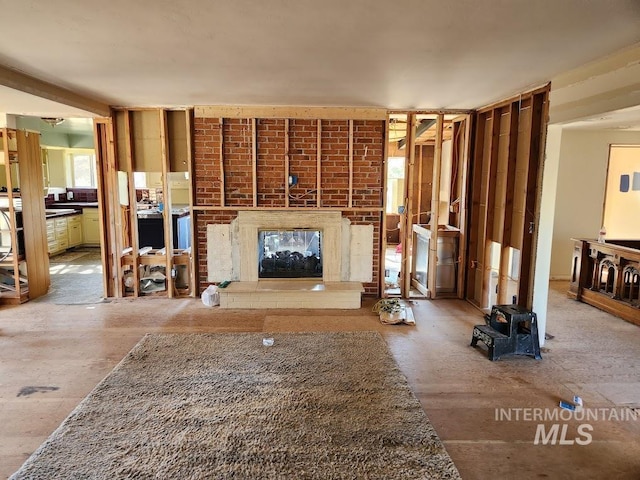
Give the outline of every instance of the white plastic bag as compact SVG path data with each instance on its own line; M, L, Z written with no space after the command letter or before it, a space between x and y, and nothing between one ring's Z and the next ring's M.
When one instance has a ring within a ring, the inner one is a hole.
M203 304L207 306L216 306L220 304L220 299L218 289L218 287L214 285L210 285L202 292L201 297Z

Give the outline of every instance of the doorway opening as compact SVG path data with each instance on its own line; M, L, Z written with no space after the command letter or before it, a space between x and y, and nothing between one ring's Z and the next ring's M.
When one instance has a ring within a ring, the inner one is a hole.
M15 119L19 129L39 131L42 165L47 243L49 259L50 286L47 294L36 301L58 304L87 304L103 302L104 288L102 270L102 257L99 221L98 168L94 146L93 118L67 118L43 119L38 117L20 116Z

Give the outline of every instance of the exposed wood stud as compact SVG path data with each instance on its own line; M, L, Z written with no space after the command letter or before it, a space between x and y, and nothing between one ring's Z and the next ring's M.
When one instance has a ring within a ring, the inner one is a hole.
M353 120L349 120L348 124L349 128L349 141L348 156L349 160L348 183L348 207L353 208L353 149L354 131Z
M483 155L485 139L485 131L487 127L488 117L487 113L476 116L477 124L475 131L475 141L473 157L470 167L471 173L470 185L471 195L471 210L468 224L474 227L468 234L468 240L469 264L464 264L462 268L470 272L467 277L467 294L468 298L476 299L477 277L480 259L479 253L481 244L481 224L484 220L481 214L482 201L483 159Z
M523 102L526 99L530 99L537 95L542 93L546 93L550 88L550 82L544 85L518 95L518 99ZM507 106L513 102L513 97L512 97L481 108L482 109L477 110L478 113L482 113L489 112L493 110Z
M118 168L127 173L129 197L128 195L129 208L128 223L132 227L128 229L130 242L131 251L134 261L132 270L133 278L133 296L138 297L140 294L139 286L140 282L140 274L135 261L138 257L139 245L137 223L137 213L135 207L137 201L135 189L134 174L134 168L131 123L131 116L129 110L124 110L124 126L125 154L124 165L118 165ZM120 271L118 277L119 284L123 282L124 271Z
M405 163L405 188L403 200L404 208L404 217L402 222L403 226L401 240L402 245L401 262L401 275L400 284L401 296L408 299L410 295L411 280L410 255L412 241L413 209L412 201L413 193L413 171L415 159L415 138L416 118L415 114L408 114L407 119Z
M417 204L417 214L416 223L421 223L422 210L423 202L423 172L424 168L423 149L422 145L417 147L418 157L418 162L417 166L418 170L417 175L417 184L418 188L416 206Z
M219 140L220 144L219 157L220 181L220 204L223 208L226 204L225 193L225 180L224 157L224 118L219 118Z
M467 257L466 252L467 237L468 201L467 193L469 190L469 170L471 150L471 136L473 116L467 115L463 121L464 129L464 137L462 151L462 155L459 169L460 173L459 192L459 211L458 213L460 234L459 239L459 251L458 278L457 288L458 298L462 299L465 295L464 289L467 271L466 262Z
M167 131L167 114L166 110L159 110L161 152L163 185L163 201L166 206L163 210L163 214L165 247L165 271L167 294L169 298L174 298L174 277L171 272L173 268L173 230L171 206L171 192L169 179L170 165L170 160L168 154L169 149Z
M123 241L121 232L123 231L122 212L120 207L118 181L118 160L113 150L109 149L106 161L105 170L109 185L107 196L107 207L105 210L105 224L109 218L109 237L108 248L112 248L110 255L115 268L113 280L115 283L115 293L116 297L120 298L124 296L123 282L121 280L123 277L123 271L121 259L123 248ZM106 212L112 212L109 216Z
M285 154L284 159L285 163L284 174L285 196L285 207L289 208L290 204L290 186L289 182L290 168L290 140L289 136L290 126L289 120L288 118L284 120L285 124L284 128L285 130L284 134L285 134L284 142Z
M113 262L116 257L110 247L111 243L105 240L112 239L108 233L112 231L113 219L111 215L106 221L105 212L109 204L108 200L109 178L108 174L109 156L115 156L115 150L113 117L99 119L94 119L94 144L97 162L97 191L99 218L99 224L101 248L101 261L103 269L102 275L103 281L103 296L106 298L115 296L116 289L113 280L118 278L115 273L117 269ZM118 263L121 256L117 255Z
M519 106L518 102L513 102L509 108L509 139L507 165L505 175L504 212L501 240L501 246L499 276L498 289L498 304L509 304L513 302L508 298L510 249L511 241L511 233L513 218L514 190L517 155L518 128L519 122Z
M252 134L252 186L253 206L256 207L258 206L257 192L257 173L258 175L257 166L257 125L256 118L251 118Z
M195 189L194 185L195 177L194 173L195 169L193 155L193 120L192 122L193 111L189 108L185 113L186 130L187 134L186 139L187 143L186 147L187 151L187 165L189 177L189 211L191 216L190 229L191 244L197 243L196 230L195 226L196 224L194 210L194 195ZM196 297L199 293L197 286L197 279L198 249L192 247L190 251L189 271L190 291L190 297Z
M485 308L489 306L491 269L492 245L492 237L494 217L495 196L498 158L501 109L494 109L492 113L492 130L491 134L489 156L484 160L488 162L487 176L483 181L486 186L485 208L485 225L482 238L483 248L482 267L483 265L482 278L483 278L482 285L481 306Z
M386 198L385 194L387 187L388 163L389 139L389 117L387 116L384 126L383 169L381 184L381 192L383 192L381 200L382 207L381 218L381 226L380 239L381 243L380 252L380 272L378 290L379 288L378 296L381 296L385 292L386 288L385 277L384 273L386 268L385 262L387 243L387 231Z
M529 159L525 205L525 217L521 255L520 273L518 293L518 304L531 309L533 301L533 283L536 257L535 252L535 244L538 234L538 223L540 214L539 210L543 169L542 164L542 156L544 152L545 132L544 126L548 113L548 89L533 96L531 108L531 132L529 148Z
M316 205L318 208L321 207L321 180L322 176L321 169L321 151L322 143L321 139L322 133L322 121L319 117L316 121L317 123L317 134L316 157L316 167L317 171L316 176Z
M434 156L432 180L432 194L430 228L428 271L428 288L431 299L437 298L437 268L438 262L437 249L439 233L438 229L439 221L439 201L442 166L442 149L444 118L443 114L439 114L437 118L436 127L436 140L434 152Z

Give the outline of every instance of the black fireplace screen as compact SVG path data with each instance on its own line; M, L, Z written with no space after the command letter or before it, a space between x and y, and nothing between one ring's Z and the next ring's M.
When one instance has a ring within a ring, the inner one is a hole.
M259 278L295 278L322 277L321 234L320 230L296 229L294 230L266 231L259 231L258 248Z

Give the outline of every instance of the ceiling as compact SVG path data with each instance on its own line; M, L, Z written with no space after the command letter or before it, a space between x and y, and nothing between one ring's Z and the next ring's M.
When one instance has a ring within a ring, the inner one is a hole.
M366 106L399 109L427 108L473 109L545 83L556 75L640 41L640 2L636 0L461 0L446 2L439 0L349 0L273 0L261 2L253 0L195 0L180 2L173 0L84 0L58 0L54 2L2 0L3 27L0 33L0 64L28 75L113 106L270 105ZM0 91L0 112L46 116L75 116L88 114L70 107L26 99L20 91L12 95L4 87Z
M587 117L574 122L563 124L564 128L585 130L608 129L631 131L640 131L640 105L637 106L618 110L590 117Z

